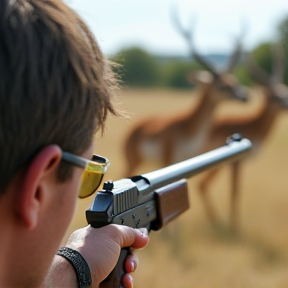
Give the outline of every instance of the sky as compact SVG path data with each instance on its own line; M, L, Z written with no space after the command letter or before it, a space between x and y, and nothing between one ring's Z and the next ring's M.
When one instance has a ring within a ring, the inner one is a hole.
M236 37L243 33L243 44L246 50L252 49L260 43L275 39L276 27L283 18L288 15L288 0L162 0L65 0L83 18L92 30L102 49L106 55L112 55L124 48L135 46L141 47L151 53L161 55L188 55L188 46L173 24L171 15L173 10L178 15L183 27L193 33L194 46L199 53L228 53L233 50Z

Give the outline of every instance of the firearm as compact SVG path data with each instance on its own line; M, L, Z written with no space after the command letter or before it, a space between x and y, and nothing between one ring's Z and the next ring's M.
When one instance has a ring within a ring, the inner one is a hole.
M250 140L243 138L239 134L235 134L228 138L225 145L219 148L189 159L155 171L125 179L105 182L102 189L96 195L90 209L86 211L86 217L89 224L95 228L101 227L112 223L124 225L135 228L147 227L148 231L153 230L159 230L169 222L174 219L189 208L187 181L186 179L206 170L213 168L225 163L238 160L246 154L252 147ZM121 277L125 273L124 266L124 261L131 248L127 247L122 249L117 265L111 273L100 285L101 288L117 288L121 287Z

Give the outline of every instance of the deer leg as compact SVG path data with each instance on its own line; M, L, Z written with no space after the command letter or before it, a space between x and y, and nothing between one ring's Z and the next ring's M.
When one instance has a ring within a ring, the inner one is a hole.
M124 177L132 177L135 172L137 168L143 160L138 150L134 149L134 151L126 151L126 160L127 162L126 171L124 175Z
M232 170L232 181L231 190L232 188L231 195L231 209L230 213L231 225L232 229L237 228L239 219L238 218L239 210L238 212L239 192L239 178L240 180L239 173L239 169L240 163L241 162L237 161L231 164L233 165L231 166Z
M209 219L212 224L216 224L218 221L216 214L215 209L214 209L208 194L208 186L211 181L216 175L218 173L219 169L216 168L216 169L209 170L205 175L199 185L199 189L200 195L202 199L204 205L204 209L205 209Z
M175 145L173 141L166 139L168 140L163 143L164 144L163 151L163 157L162 159L163 163L163 167L169 166L169 165L173 164L173 154Z

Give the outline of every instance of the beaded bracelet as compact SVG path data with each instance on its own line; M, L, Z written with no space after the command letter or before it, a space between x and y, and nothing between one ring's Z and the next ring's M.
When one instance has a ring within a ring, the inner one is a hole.
M63 247L58 250L57 255L59 255L63 257L69 261L73 267L76 273L78 284L78 288L86 288L90 287L91 283L92 283L90 270L88 265L86 261L81 254L77 251L67 247Z

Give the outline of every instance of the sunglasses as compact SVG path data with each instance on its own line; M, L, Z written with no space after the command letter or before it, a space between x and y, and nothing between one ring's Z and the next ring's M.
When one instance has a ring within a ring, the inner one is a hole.
M79 167L84 168L81 180L81 184L80 189L78 195L79 198L85 198L91 196L99 187L102 181L104 175L107 171L110 164L109 160L106 158L95 154L92 156L92 160L89 160L71 153L62 151L62 160L69 163Z

